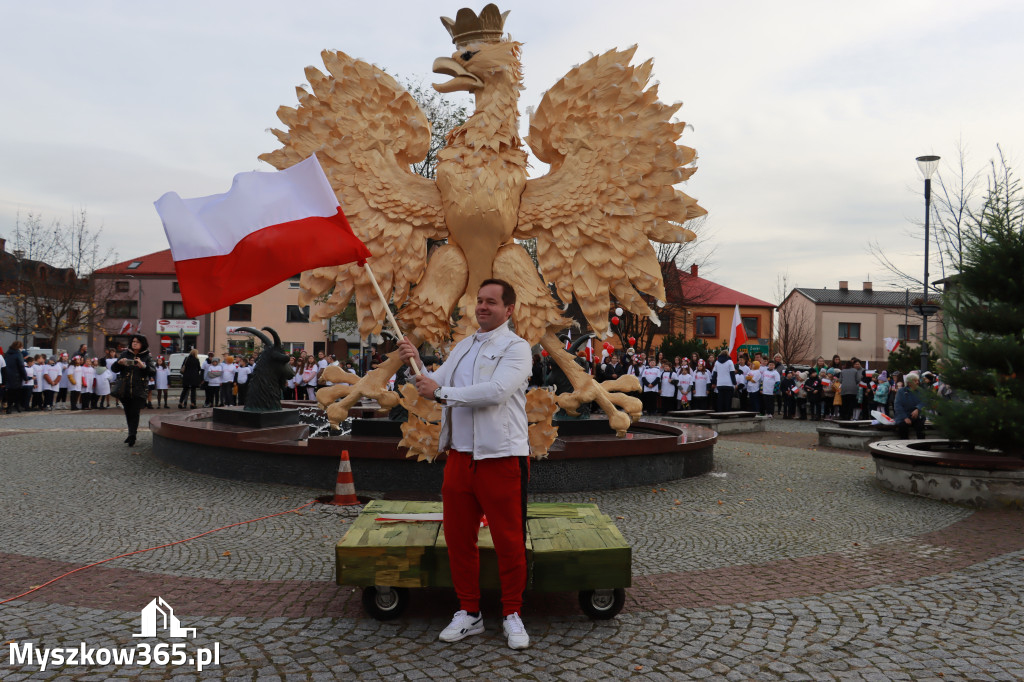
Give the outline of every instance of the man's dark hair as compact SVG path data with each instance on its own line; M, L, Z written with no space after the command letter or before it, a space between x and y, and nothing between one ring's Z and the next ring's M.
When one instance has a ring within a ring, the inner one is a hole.
M515 305L516 301L516 294L514 289L511 284L504 280L496 278L485 279L481 284L479 288L489 285L494 284L498 285L502 287L502 301L505 306Z

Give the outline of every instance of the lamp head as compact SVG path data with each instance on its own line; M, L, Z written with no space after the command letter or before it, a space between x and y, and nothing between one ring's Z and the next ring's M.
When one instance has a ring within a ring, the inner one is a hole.
M930 180L938 165L940 157L936 155L925 155L916 158L920 170L925 180Z

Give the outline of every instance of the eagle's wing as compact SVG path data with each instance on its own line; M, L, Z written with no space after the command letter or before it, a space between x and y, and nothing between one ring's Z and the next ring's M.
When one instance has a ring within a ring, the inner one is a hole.
M692 176L695 150L675 144L686 124L670 120L680 104L667 105L658 101L657 86L647 87L653 62L630 66L635 47L623 51L611 50L573 69L545 94L531 121L527 141L537 157L551 166L548 175L528 181L523 194L515 238L537 238L539 268L563 301L570 302L574 294L595 332L606 336L611 293L621 306L639 315L654 315L638 291L664 301L665 294L660 265L650 241L684 242L696 236L681 223L707 213L695 200L672 187Z
M276 112L288 131L273 130L283 147L258 157L279 169L286 168L315 152L356 235L366 244L373 256L369 263L385 295L400 307L423 274L427 259L427 240L447 237L439 192L433 181L410 172L409 165L426 157L430 141L430 124L414 99L387 72L340 52L326 50L321 54L329 76L310 66L305 71L312 92L297 87L298 108L282 107ZM328 317L344 310L355 293L361 336L379 332L386 315L363 269L356 264L316 269L302 273L299 303L304 306L334 288L326 306L318 310L317 318ZM295 244L297 248L317 248L314 235L308 241Z

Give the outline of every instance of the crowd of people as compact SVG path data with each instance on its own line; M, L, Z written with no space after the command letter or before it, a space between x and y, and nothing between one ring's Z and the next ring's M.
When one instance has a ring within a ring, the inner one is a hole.
M653 415L691 409L752 411L770 418L822 421L870 418L875 411L890 417L901 417L897 394L909 381L902 373L869 370L855 357L843 362L837 354L829 361L819 356L812 367L794 367L784 362L780 353L769 359L756 352L752 357L742 352L734 365L727 354L668 358L662 353L648 355L643 352L625 356L614 354L588 368L599 381L614 380L627 374L639 378L644 414ZM7 414L24 411L106 409L123 407L117 388L119 350L108 349L102 357L91 357L84 345L73 355L26 355L19 341L0 351L0 394ZM256 358L246 354L201 357L194 348L181 367L181 389L177 405L178 409L244 405L248 383ZM334 355L299 353L289 361L294 373L281 394L283 400L314 400L317 388L331 384L322 375L330 364L361 375L384 360L376 348L357 364L339 361ZM154 359L154 373L147 377L142 408L170 408L171 392L170 370L163 355ZM912 374L914 389L943 390L942 384L933 373ZM535 355L531 386L545 385L544 359Z
M14 341L5 349L0 348L0 401L7 414L18 412L63 410L95 410L123 407L118 389L118 361L127 348L109 349L100 356L91 356L84 344L75 354L61 353L57 355L27 354L21 341ZM153 358L154 372L146 377L143 409L168 408L177 393L177 408L185 409L245 404L246 390L255 359L252 355L226 353L221 356L202 356L193 348L180 369L180 389L171 386L171 370L164 355ZM283 390L282 400L314 400L317 387L331 384L322 379L323 370L332 363L350 372L359 372L352 362L341 363L335 356L321 352L316 355L301 352L290 360L294 375ZM372 368L383 359L378 355L368 354L366 366Z
M691 409L708 409L721 412L733 410L752 411L764 416L817 421L871 419L874 411L893 418L901 414L898 398L899 391L913 379L913 389L945 391L944 386L932 372L905 376L899 372L875 371L865 367L857 357L844 361L836 354L829 363L820 355L811 368L794 366L785 362L779 353L768 359L760 353L738 354L736 363L725 353L702 358L695 352L689 357L666 358L663 353L652 354L637 353L624 357L614 353L591 369L599 381L614 380L625 375L637 376L642 389L637 395L642 401L644 414L653 415ZM532 385L544 385L544 358L535 355Z

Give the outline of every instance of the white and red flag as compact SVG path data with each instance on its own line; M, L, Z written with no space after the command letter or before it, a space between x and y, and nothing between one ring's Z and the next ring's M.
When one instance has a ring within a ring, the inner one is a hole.
M126 320L119 331L119 335L126 335L131 333L132 328L132 324Z
M742 320L738 303L735 308L730 335L729 346L729 355L734 363L738 362L738 348L747 343L748 339Z
M894 352L899 348L900 342L897 338L885 337L884 342L886 351L890 353Z
M155 202L171 247L183 303L188 315L194 317L218 310L253 296L305 270L364 260L370 256L368 249L354 234L316 157L311 157L283 171L239 173L235 176L227 193L185 200L172 191ZM316 248L295 248L296 244L312 242Z

